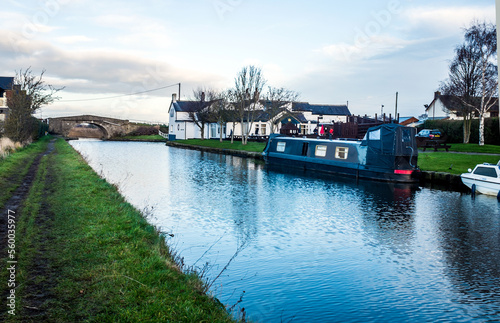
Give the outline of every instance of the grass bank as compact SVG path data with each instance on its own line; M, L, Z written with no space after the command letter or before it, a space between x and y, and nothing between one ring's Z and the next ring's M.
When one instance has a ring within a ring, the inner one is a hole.
M18 215L16 226L16 255L18 260L16 300L16 316L4 314L0 319L14 322L35 321L68 322L232 322L231 318L222 304L206 294L206 285L194 274L182 273L165 244L163 238L144 218L139 211L125 201L115 188L97 175L75 151L64 140L58 139L55 144L54 152L42 157L30 191ZM29 160L44 148L43 143L37 143L32 147L10 156L13 160L0 161L0 166L9 169L13 174L15 166L25 167L19 159ZM8 273L2 270L0 278L6 283Z
M240 141L235 141L231 144L230 140L225 140L222 142L218 141L220 140L208 139L203 140L199 139L190 139L186 140L177 140L174 142L178 143L187 144L195 146L200 146L213 148L228 149L239 150L253 152L261 152L264 150L266 143L260 142L248 142L247 145L242 145Z
M440 152L424 153L418 153L418 165L422 171L427 171L444 172L452 174L459 174L466 173L469 168L473 169L476 164L484 163L484 162L496 164L500 160L500 156L482 155Z
M166 141L166 139L159 135L129 135L127 136L114 137L109 140L124 141L157 141L162 142Z

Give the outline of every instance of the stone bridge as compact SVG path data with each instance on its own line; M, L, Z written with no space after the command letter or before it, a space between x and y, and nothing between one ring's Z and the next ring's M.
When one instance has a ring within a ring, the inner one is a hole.
M108 139L115 136L125 135L135 130L138 126L129 122L129 120L124 120L104 117L89 115L82 115L80 116L61 117L53 118L49 118L49 132L67 137L71 129L78 125L86 123L94 125L101 129L104 134L104 138Z

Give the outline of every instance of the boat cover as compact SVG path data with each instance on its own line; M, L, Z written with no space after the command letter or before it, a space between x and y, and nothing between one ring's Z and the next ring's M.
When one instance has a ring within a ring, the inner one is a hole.
M416 156L417 152L417 147L415 137L416 129L395 124L382 124L368 129L367 133L363 139L361 145L363 146L367 146L367 164L374 165L383 165L387 167L394 167L394 156L408 156L412 155Z

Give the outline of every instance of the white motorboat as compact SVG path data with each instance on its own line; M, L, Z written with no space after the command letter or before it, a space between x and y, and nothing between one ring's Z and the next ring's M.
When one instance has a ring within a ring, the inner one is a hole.
M476 192L483 194L497 196L500 200L500 160L496 165L487 163L482 164L478 164L473 170L469 169L470 172L461 174L461 179L464 184L472 190L473 194Z

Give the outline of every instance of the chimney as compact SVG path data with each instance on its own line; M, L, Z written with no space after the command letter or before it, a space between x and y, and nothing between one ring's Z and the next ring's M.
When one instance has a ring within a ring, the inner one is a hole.
M254 93L254 102L257 102L259 99L260 94L258 90L257 89Z
M176 93L172 93L172 102L175 102L177 98L177 94Z
M440 91L436 91L434 97L434 99L438 99L439 97L440 95L441 97L441 92Z

